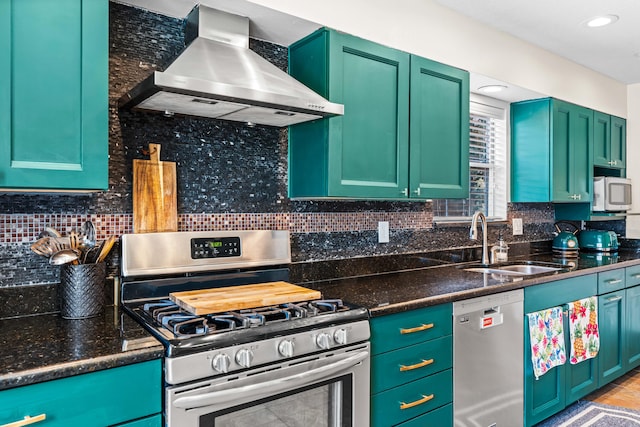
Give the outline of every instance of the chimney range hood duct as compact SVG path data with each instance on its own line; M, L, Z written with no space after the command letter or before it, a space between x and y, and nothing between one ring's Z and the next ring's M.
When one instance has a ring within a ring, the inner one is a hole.
M162 72L156 71L119 100L120 107L162 112L167 115L179 114L205 117L281 127L331 116L343 115L344 105L331 103L249 49L249 18L198 5L192 11L187 18L186 29L186 38L195 37L182 53Z

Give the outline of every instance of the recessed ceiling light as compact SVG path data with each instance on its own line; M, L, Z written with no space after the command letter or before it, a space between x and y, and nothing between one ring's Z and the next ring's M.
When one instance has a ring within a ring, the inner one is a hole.
M504 85L487 85L478 88L478 91L484 93L493 93L500 92L508 88Z
M604 15L600 16L597 16L585 21L585 25L593 28L600 27L612 24L618 21L619 17L616 15Z

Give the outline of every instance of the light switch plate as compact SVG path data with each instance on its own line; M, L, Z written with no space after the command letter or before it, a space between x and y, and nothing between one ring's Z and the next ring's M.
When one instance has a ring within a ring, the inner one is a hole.
M523 233L523 225L522 218L513 218L512 221L513 235L522 235Z
M378 224L378 239L379 243L388 243L389 241L389 222L387 221L379 221Z

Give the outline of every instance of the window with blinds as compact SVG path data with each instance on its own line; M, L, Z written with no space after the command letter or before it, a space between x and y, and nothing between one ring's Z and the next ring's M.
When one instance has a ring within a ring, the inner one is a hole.
M499 220L506 220L507 210L507 110L507 106L505 102L477 95L471 93L469 130L470 134L469 161L469 199L439 199L433 201L434 221L451 221L468 219L477 211L482 211L488 219Z

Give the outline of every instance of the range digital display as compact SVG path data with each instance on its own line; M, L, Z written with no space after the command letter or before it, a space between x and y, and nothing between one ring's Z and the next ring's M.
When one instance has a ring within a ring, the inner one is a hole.
M210 238L197 238L191 239L191 258L194 259L210 258L233 257L237 257L241 256L241 246L239 237L226 237L220 238L212 237Z

